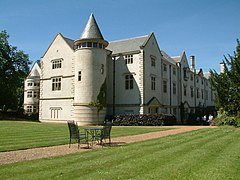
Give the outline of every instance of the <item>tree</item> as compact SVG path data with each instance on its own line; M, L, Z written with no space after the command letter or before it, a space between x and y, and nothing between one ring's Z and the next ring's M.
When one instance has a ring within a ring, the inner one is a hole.
M31 63L27 54L20 50L17 50L17 47L10 45L8 41L9 36L6 31L1 31L0 34L0 88L0 109L5 110L10 109L8 108L14 109L18 109L22 106L23 102L24 80L28 74L29 72L29 66Z
M228 57L224 56L224 61L223 59L224 67L224 72L218 74L215 70L211 71L211 77L212 83L217 93L216 100L217 107L220 109L220 108L224 111L230 116L236 116L240 115L240 42L238 39L236 49L233 56L229 55L228 56Z

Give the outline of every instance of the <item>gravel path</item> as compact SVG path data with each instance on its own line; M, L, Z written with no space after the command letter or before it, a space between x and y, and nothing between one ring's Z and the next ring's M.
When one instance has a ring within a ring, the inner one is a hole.
M74 153L86 151L90 151L97 148L101 148L101 146L99 145L94 145L93 148L88 149L86 144L81 144L81 148L79 149L77 148L77 144L72 144L70 149L68 144L66 145L54 146L50 147L36 148L15 151L5 152L0 153L0 165L3 164L8 164L18 162L44 158L48 157L59 156ZM186 132L204 128L215 128L215 126L172 126L168 127L166 126L162 126L165 128L176 128L170 130L155 132L130 136L114 138L110 139L112 140L112 144L110 145L118 145L131 143L141 141L152 139L154 139L167 136Z

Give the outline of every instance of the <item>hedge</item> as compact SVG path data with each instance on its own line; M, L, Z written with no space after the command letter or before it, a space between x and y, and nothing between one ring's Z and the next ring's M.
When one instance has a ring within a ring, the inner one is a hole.
M156 126L169 125L173 125L177 124L176 118L174 115L168 114L141 114L135 115L137 114L132 114L130 115L118 115L110 117L107 118L107 121L111 121L114 126Z

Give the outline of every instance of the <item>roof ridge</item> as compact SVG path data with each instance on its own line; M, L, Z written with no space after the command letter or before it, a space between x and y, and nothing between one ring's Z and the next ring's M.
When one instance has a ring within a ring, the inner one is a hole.
M128 40L137 39L145 37L148 37L148 35L142 35L144 36L140 36L129 38L118 40L110 41L110 43L115 42L119 42Z

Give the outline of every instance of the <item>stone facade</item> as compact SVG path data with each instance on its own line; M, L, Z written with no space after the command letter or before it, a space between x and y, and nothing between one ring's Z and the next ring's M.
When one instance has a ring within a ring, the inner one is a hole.
M39 112L39 117L40 121L54 122L64 122L67 120L74 120L82 124L94 124L101 123L106 115L121 114L145 114L164 113L175 114L179 123L185 123L190 114L196 113L201 108L214 108L214 96L211 84L207 76L205 76L202 70L195 70L195 56L190 57L191 63L190 67L184 51L178 57L171 57L159 48L154 33L144 36L111 42L107 42L103 37L93 15L91 15L84 30L79 39L74 41L65 37L59 33L52 42L41 60L40 87ZM23 107L27 110L25 103ZM100 111L96 110L100 107Z

